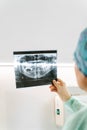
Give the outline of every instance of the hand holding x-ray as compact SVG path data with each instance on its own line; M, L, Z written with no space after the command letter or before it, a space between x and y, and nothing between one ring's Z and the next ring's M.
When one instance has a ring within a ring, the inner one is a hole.
M52 85L49 87L52 92L56 92L60 97L62 100L63 101L68 101L66 100L70 99L71 95L69 91L68 90L67 86L66 86L65 82L64 82L60 79L58 78L57 80L53 80Z

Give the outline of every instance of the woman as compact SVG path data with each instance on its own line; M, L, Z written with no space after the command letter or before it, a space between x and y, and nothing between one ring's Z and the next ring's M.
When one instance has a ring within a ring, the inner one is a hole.
M67 88L66 84L62 80L58 78L57 80L53 80L53 82L51 86L49 87L51 91L52 92L56 92L60 97L64 103L73 113L71 117L66 121L64 125L63 130L87 130L87 105L83 103L74 97L72 96L71 95ZM80 88L84 90L85 91L87 91L87 28L85 29L81 32L80 36L76 49L74 53L75 65L75 71L77 82Z

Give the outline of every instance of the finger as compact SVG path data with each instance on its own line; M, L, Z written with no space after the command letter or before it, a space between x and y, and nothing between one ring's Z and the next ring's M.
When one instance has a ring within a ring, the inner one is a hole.
M51 90L51 92L57 92L57 90Z
M59 78L58 79L58 80L61 84L62 86L64 83L64 81Z
M49 88L54 87L55 87L53 84L49 86Z
M50 89L56 89L56 86L49 86Z
M54 86L50 86L50 88L49 86L50 90L56 90L58 89Z
M53 88L51 88L50 91L53 92L57 92L57 89Z
M60 85L60 82L55 80L53 80L53 83L55 86Z

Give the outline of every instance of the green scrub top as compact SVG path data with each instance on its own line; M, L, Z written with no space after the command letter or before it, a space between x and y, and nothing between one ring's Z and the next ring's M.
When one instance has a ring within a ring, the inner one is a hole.
M64 126L62 130L87 130L87 105L84 103L80 101L74 97L72 96L68 101L63 104L66 106L71 112L72 110L71 116L70 114L69 119L66 119Z

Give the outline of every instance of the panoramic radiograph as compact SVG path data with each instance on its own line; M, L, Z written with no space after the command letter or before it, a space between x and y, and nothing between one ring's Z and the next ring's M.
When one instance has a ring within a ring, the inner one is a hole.
M14 57L15 61L14 64L15 70L16 82L16 86L17 88L24 87L36 86L50 84L53 79L57 78L57 64L56 66L57 60L57 52L56 50L52 50L50 51L30 51L22 52L24 51L20 52L14 52Z

